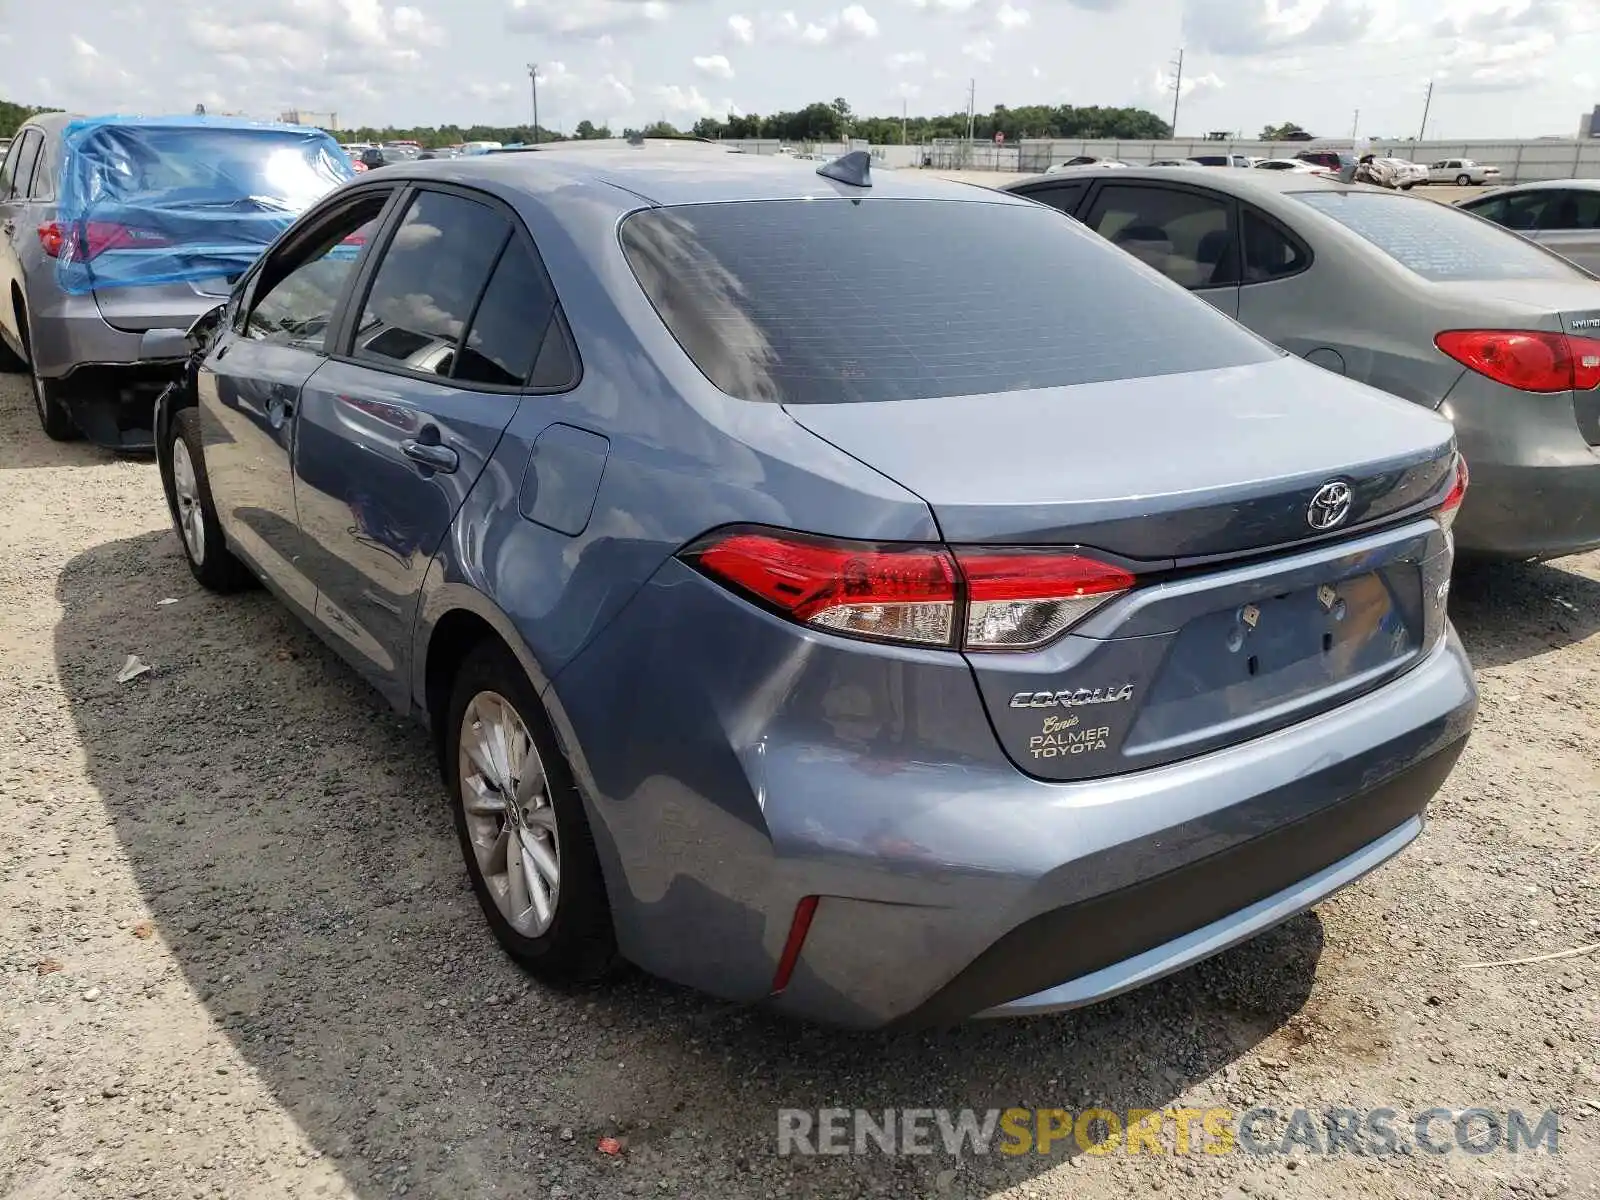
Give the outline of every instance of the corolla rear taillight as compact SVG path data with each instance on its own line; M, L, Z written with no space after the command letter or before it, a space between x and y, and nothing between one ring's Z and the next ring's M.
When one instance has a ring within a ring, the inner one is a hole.
M836 542L787 533L743 531L720 536L689 552L686 557L711 577L763 601L793 620L872 639L930 645L951 644L956 594L954 561L940 548Z
M1108 600L1134 586L1136 576L1124 569L1072 552L971 550L958 550L957 561L968 590L965 643L969 649L1024 649L1044 644L1071 627Z
M712 535L687 549L682 557L711 578L797 622L868 640L971 650L1023 650L1046 644L1136 582L1133 573L1078 552L1031 548L958 548L953 552L941 546L849 542L781 531L743 529Z

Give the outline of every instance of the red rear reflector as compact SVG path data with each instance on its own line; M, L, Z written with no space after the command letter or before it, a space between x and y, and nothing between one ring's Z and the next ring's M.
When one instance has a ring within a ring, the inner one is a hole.
M65 242L65 235L62 225L57 222L49 222L39 226L37 231L45 254L52 258L58 258Z
M789 983L817 908L819 896L805 896L798 902L792 920L791 927L772 981L771 993L775 995L783 991Z
M957 551L957 561L968 587L969 604L964 641L969 648L1022 649L1046 643L1112 597L1134 587L1135 577L1130 571L1077 554L1028 551L997 552L965 548Z
M1454 477L1450 488L1437 513L1438 520L1446 532L1450 529L1463 502L1469 483L1469 474L1466 460L1458 453L1454 460Z
M954 552L935 546L843 542L781 531L741 530L713 536L685 551L683 557L715 580L760 601L796 621L867 639L971 650L1032 649L1056 637L1106 601L1136 585L1134 574L1077 552L1036 549L965 548Z
M1439 350L1478 373L1517 390L1542 393L1592 389L1600 385L1600 341L1541 331L1461 330L1440 333L1435 340Z
M871 638L934 645L951 644L956 589L954 564L946 551L931 547L908 547L834 542L797 535L742 532L722 537L689 555L705 572L770 604L794 620Z

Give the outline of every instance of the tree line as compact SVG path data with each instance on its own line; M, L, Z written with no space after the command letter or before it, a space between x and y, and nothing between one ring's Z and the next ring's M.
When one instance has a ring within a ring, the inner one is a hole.
M840 97L828 103L818 101L796 111L701 118L682 130L666 120L621 131L621 135L672 136L739 139L760 138L796 142L837 142L856 137L876 144L919 143L941 138L965 138L969 119L965 111L929 116L865 116L854 113L847 101ZM1131 140L1164 139L1171 135L1171 126L1154 113L1136 108L1031 105L1017 107L1001 106L972 115L972 136L986 141L1001 133L1007 142L1028 138L1115 139ZM618 136L609 128L583 119L568 133L524 124L500 126L481 124L468 126L366 127L329 130L342 141L375 142L409 140L431 148L473 141L494 141L510 144ZM32 114L46 110L0 101L0 136L10 136Z

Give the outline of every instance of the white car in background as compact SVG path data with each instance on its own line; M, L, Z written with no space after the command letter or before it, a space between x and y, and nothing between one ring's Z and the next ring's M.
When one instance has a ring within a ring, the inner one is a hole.
M1474 160L1463 158L1452 158L1431 163L1427 168L1428 182L1434 184L1452 184L1461 186L1501 183L1501 173L1498 167L1478 163Z
M1326 167L1298 159L1266 159L1255 164L1255 169L1296 172L1309 175L1328 176L1335 174Z
M1108 158L1099 158L1094 156L1080 155L1046 169L1045 174L1056 174L1065 171L1086 168L1100 168L1121 169L1128 168L1130 164L1120 160Z
M1395 186L1401 190L1409 190L1416 185L1429 183L1429 169L1420 164L1399 158L1382 159L1393 170L1395 177Z

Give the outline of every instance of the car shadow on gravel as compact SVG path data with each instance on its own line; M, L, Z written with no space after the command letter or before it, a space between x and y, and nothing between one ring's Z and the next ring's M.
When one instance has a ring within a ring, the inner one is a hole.
M158 932L195 996L257 1077L362 1197L516 1195L608 1196L626 1193L724 1197L895 1193L983 1195L1034 1176L1065 1159L1070 1137L1052 1155L778 1157L779 1108L1160 1108L1271 1036L1285 1058L1307 1040L1308 996L1324 943L1320 919L1310 913L1198 967L1088 1010L1026 1021L980 1022L923 1034L844 1034L709 999L628 971L605 988L562 994L535 983L498 952L467 888L431 751L423 733L399 717L265 593L216 598L195 588L169 532L100 545L74 558L57 581L56 659L87 766ZM1210 1084L1217 1103L1258 1098L1246 1081ZM130 652L153 670L123 685L114 676ZM600 1154L598 1138L623 1138L622 1154ZM202 1066L172 1062L174 1086Z
M1527 563L1459 560L1452 576L1449 610L1475 667L1482 669L1499 667L1583 641L1600 629L1600 581L1579 572L1579 565L1594 563L1595 555L1546 563Z

